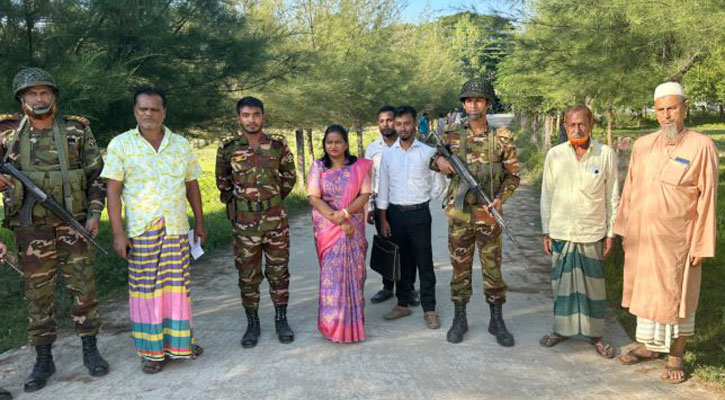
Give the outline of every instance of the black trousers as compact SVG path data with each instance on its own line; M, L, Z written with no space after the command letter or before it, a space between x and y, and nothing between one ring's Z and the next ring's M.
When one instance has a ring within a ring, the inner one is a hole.
M416 269L420 278L420 297L421 305L424 311L434 311L436 304L435 293L436 279L433 267L431 237L431 226L432 220L428 206L421 209L413 210L404 210L391 203L387 211L387 218L391 228L391 240L399 246L401 257L401 280L397 282L396 295L399 306L408 306L412 298L414 286Z

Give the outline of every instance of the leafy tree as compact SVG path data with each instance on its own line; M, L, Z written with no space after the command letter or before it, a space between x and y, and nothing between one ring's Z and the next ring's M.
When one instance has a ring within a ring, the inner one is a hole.
M134 88L142 84L164 87L169 95L168 125L179 128L211 119L228 112L226 92L232 87L266 73L261 68L269 61L270 55L265 49L274 44L275 37L261 32L250 31L244 14L230 2L216 0L178 0L143 2L132 0L93 0L89 1L57 0L36 1L26 0L0 2L0 36L4 44L0 60L4 87L9 87L11 79L21 66L40 66L55 74L61 89L61 106L63 111L88 115L102 143L109 140L111 136L134 125L131 109L131 95ZM18 109L11 96L3 96L1 105L7 109Z
M725 15L720 0L684 2L665 0L657 3L619 0L534 0L526 2L528 15L522 22L522 30L516 34L512 54L499 65L499 81L504 98L520 109L535 108L541 113L547 113L573 103L585 103L606 116L608 128L608 142L611 143L611 129L617 110L638 109L651 103L651 92L657 84L669 80L678 80L700 65L722 46L725 33L721 22ZM717 74L707 75L703 71L699 76L703 82L701 88L714 87Z

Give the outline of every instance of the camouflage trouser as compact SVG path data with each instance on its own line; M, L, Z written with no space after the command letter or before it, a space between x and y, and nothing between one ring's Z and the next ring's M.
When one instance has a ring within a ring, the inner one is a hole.
M266 265L264 272L270 287L270 295L275 306L287 305L289 295L289 272L288 268L289 256L289 228L285 223L285 227L264 231L247 231L234 228L234 244L235 264L239 272L239 285L244 308L250 310L257 309L260 301L260 293L259 286L263 278L262 271L262 254L265 253Z
M73 300L72 316L77 334L81 336L95 336L101 327L101 321L98 311L93 266L93 249L76 233L67 225L50 226L46 225L36 226L25 228L15 228L20 259L24 271L25 295L28 306L28 335L30 344L34 346L52 343L57 337L54 313L54 294L57 278L57 270L60 265L66 287Z
M464 304L469 301L472 293L472 266L475 247L478 246L482 267L484 294L486 301L490 304L501 304L505 302L506 286L502 278L501 269L502 246L501 241L501 228L497 225L488 225L467 223L449 219L448 243L451 262L454 270L451 282L451 300L455 303Z

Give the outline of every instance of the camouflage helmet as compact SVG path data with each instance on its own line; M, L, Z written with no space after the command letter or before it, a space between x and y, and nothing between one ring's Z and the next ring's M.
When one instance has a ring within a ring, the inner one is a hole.
M494 101L495 94L493 88L490 83L482 78L473 78L464 83L461 89L459 98L462 103L466 98L475 97L482 97L487 99L491 102Z
M43 85L53 88L54 92L58 93L58 88L51 74L42 69L33 67L31 68L24 68L16 74L13 80L12 86L14 97L18 100L20 100L20 94L26 89L31 87Z

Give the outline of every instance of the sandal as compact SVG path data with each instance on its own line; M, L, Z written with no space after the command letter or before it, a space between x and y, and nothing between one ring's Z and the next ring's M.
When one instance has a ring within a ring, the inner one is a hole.
M154 361L146 359L142 359L142 372L149 374L155 374L161 372L163 368L164 361Z
M684 367L676 367L666 365L665 370L667 374L661 376L661 380L665 383L672 384L678 384L683 382L687 380L687 374ZM671 372L682 372L682 377L678 379L671 378Z
M204 350L201 346L194 344L192 344L191 348L192 350L191 359L194 359L202 355L204 351Z
M616 353L615 349L609 344L605 344L601 339L594 341L589 342L595 347L598 354L606 358L610 359L615 357Z
M651 356L647 356L637 353L637 349L643 349L644 345L640 345L630 349L626 352L618 357L617 356L617 361L624 365L633 365L641 362L650 361L658 359L660 355L653 351Z
M555 333L550 333L552 334L545 335L540 339L539 344L544 347L552 347L563 341L564 341L570 338L563 336L561 336Z

